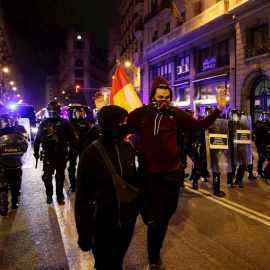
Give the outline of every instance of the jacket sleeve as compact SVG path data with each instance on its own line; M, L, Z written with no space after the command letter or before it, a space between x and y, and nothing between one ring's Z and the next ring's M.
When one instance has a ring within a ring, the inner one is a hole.
M41 123L38 128L38 130L34 140L34 153L38 153L39 151L39 149L41 141L42 131L43 127L43 123Z
M69 136L69 144L71 149L77 149L78 145L78 141L75 130L72 124L68 121L65 123L67 123L66 126L67 124L67 129Z
M204 131L210 127L215 121L218 117L220 115L221 111L217 108L209 115L203 119L197 119L190 115L188 113L181 109L175 107L174 109L177 116L179 120L178 122L181 128L183 128L188 129L188 130L193 132Z
M80 159L77 172L77 183L75 201L75 219L77 230L79 237L79 241L81 238L81 243L84 242L86 246L91 241L93 233L94 217L94 211L95 207L93 197L93 178L94 178L92 166L91 165L93 161L93 156L88 147L87 151L84 151Z

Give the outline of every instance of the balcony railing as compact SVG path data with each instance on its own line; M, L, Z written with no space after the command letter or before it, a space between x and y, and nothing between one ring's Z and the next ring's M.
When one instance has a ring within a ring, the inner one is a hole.
M269 53L270 53L269 47L269 43L268 46L265 44L255 44L253 45L249 45L245 46L245 58L249 58L264 54Z

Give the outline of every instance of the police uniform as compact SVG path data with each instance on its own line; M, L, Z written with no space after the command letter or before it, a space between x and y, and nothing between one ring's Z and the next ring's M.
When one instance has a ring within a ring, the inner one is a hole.
M268 161L268 162L265 168L264 169L264 177L268 179L268 183L270 184L270 162L269 164L270 158L270 121L269 123L270 112L267 112L264 118L264 120L259 126L256 133L255 142L257 148L259 152L263 155L264 159Z
M77 151L77 141L74 129L69 121L60 117L60 104L56 102L52 102L48 104L46 109L48 118L41 122L34 142L34 155L37 160L39 157L39 147L41 143L44 152L43 165L43 174L42 179L45 185L47 198L47 202L49 205L52 201L53 190L52 179L55 170L56 172L55 176L56 184L56 190L57 200L60 205L65 204L63 192L63 188L65 176L66 160L68 152L68 146L70 147L69 152L75 154Z
M70 183L71 184L70 189L74 193L76 189L76 177L75 177L77 161L77 157L80 156L83 150L87 132L91 129L91 126L89 122L84 119L85 113L84 109L82 108L75 108L73 115L75 119L71 122L75 130L77 138L78 138L78 144L77 153L69 155L69 166L68 168Z
M21 182L22 172L21 168L22 164L22 158L23 154L27 151L28 147L28 143L21 132L16 130L14 126L11 126L12 121L9 115L5 114L0 116L0 138L1 142L0 153L0 216L6 216L8 212L8 185L11 189L11 200L13 209L18 208L19 205L18 200L19 193Z

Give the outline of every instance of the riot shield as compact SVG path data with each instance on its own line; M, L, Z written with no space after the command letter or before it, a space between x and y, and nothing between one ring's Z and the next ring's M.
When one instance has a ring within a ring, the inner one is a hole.
M23 168L32 168L33 166L33 160L31 159L32 155L32 150L31 143L29 142L27 152L24 154L25 160L24 158L25 162L23 165ZM28 141L32 140L31 139L30 122L31 121L27 118L21 118L19 122L20 125L24 126L27 132L27 134L23 134L23 135Z
M228 121L225 119L217 119L205 132L206 149L207 157L207 167L209 172L215 173L231 171L231 159L229 143L229 134Z
M27 162L28 156L29 143L23 136L19 134L14 133L12 134L7 134L0 137L0 166L1 166L7 169L15 169L20 167Z
M233 122L233 146L234 164L237 165L245 165L252 164L252 145L251 136L252 132L251 125L251 117L249 116L241 115L241 119L237 122Z

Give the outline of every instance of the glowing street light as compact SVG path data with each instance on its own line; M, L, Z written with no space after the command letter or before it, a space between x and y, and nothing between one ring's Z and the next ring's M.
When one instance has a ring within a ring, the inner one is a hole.
M10 85L14 85L14 81L10 81L9 83Z
M9 71L9 69L7 68L3 68L3 72L6 73L10 72Z
M126 63L125 61L125 66L128 67L132 66L131 65L131 64L128 60Z
M15 91L17 91L17 87L15 87L11 88Z

